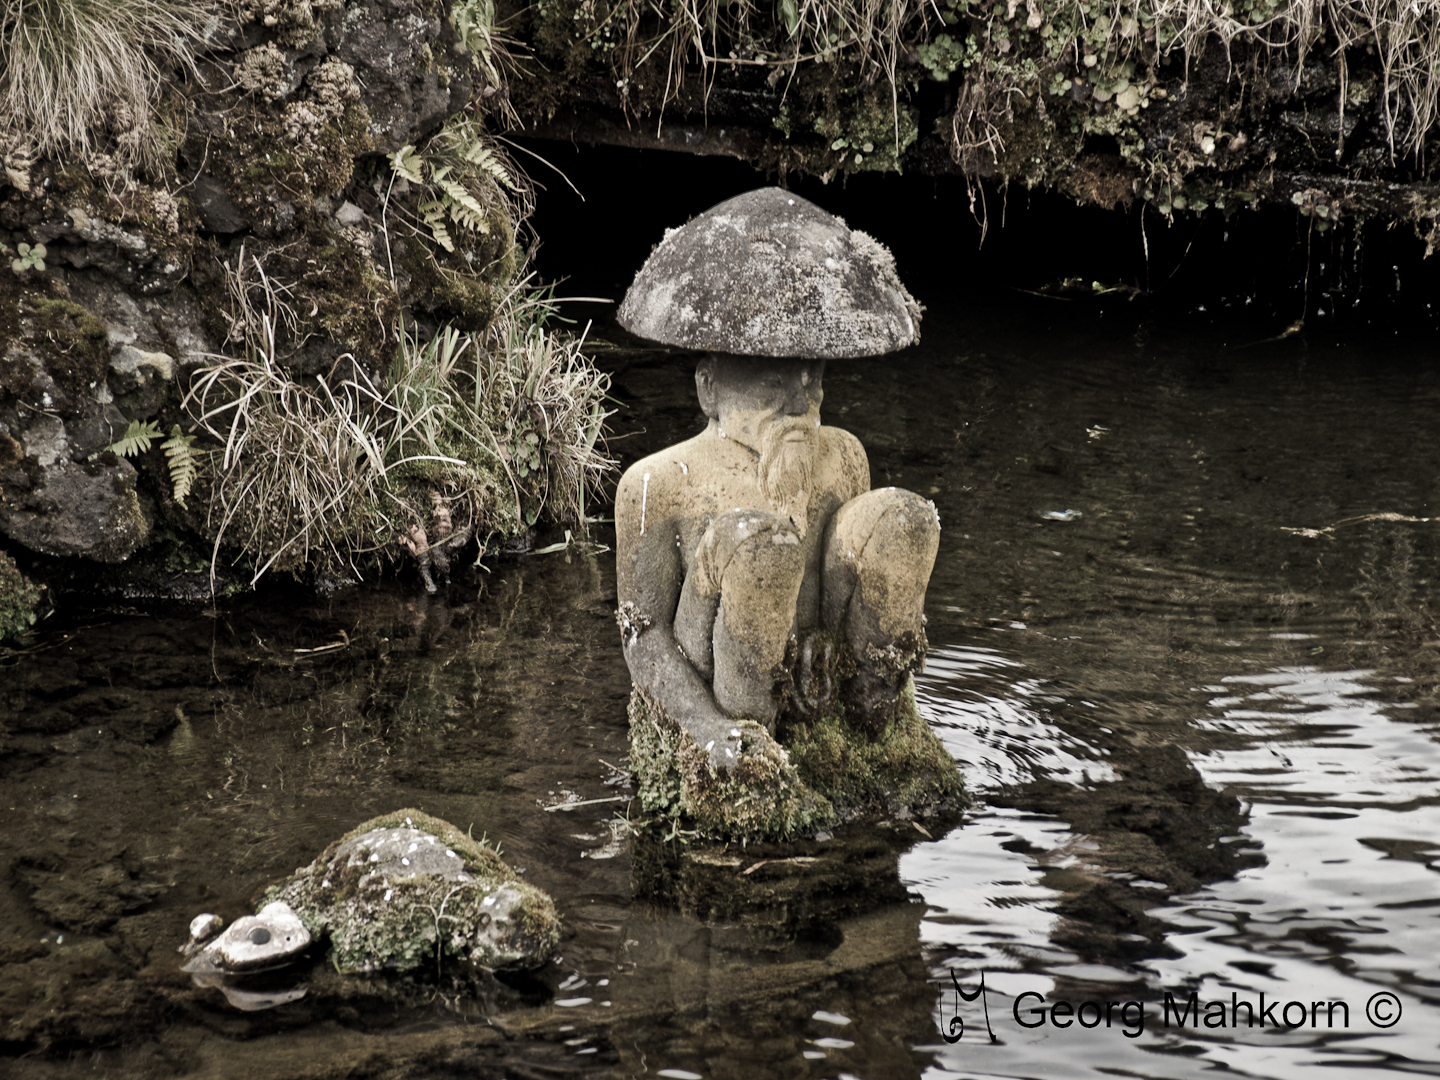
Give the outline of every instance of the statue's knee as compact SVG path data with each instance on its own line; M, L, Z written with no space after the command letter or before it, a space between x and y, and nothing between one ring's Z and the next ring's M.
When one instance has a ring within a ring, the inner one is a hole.
M939 519L933 503L912 492L893 488L872 492L880 509L865 545L865 555L906 558L908 562L923 560L927 579L939 541Z
M907 551L920 555L938 547L939 519L933 503L912 492L896 488L873 489L850 500L836 512L827 542L838 558L851 562L864 561L867 555L902 554Z
M836 514L826 539L823 614L825 624L833 629L852 619L857 603L888 624L913 622L918 616L939 546L939 520L933 504L912 492L892 487L869 491L847 502Z

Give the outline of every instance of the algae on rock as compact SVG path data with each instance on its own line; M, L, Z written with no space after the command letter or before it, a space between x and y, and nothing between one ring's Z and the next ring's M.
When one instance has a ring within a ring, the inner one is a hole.
M551 956L559 942L559 920L552 900L539 889L519 880L488 843L475 841L449 823L413 809L404 809L368 820L331 845L314 862L265 892L260 905L282 900L296 912L313 938L328 938L330 961L340 973L409 972L431 965L461 964L485 969L538 965Z
M0 549L0 642L20 637L34 625L36 617L35 613L42 596L41 591L25 576L8 553Z

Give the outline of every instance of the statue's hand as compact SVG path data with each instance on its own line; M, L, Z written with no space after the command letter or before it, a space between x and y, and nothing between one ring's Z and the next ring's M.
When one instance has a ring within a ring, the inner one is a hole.
M686 725L699 747L707 753L711 766L718 771L733 769L740 761L742 739L740 727L732 721L721 717L706 720Z

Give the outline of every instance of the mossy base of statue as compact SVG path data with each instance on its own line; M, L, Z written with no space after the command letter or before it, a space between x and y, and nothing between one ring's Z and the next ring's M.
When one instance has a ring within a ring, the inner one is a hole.
M670 343L734 349L704 354L697 365L695 386L709 424L701 434L633 464L621 480L616 504L618 613L625 655L636 689L631 704L632 758L645 804L711 834L749 837L794 835L859 815L908 816L958 804L964 798L953 761L915 709L911 676L925 652L923 599L938 547L939 521L932 503L899 488L871 489L866 453L852 434L820 423L825 357L879 353L913 341L918 311L879 245L794 196L768 188L725 203L667 237L638 277L619 313L628 328ZM696 333L677 337L663 323L677 314ZM751 336L733 341L737 325Z

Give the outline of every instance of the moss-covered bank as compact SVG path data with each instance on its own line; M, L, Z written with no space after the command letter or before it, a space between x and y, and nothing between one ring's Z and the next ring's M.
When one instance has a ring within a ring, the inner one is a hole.
M528 279L530 186L494 136L510 122L504 82L510 65L488 4L390 4L375 0L270 0L227 7L135 0L119 19L93 5L43 5L22 13L32 29L62 32L74 63L113 59L87 104L61 132L36 97L24 108L0 109L0 440L0 534L43 555L126 562L157 535L209 553L207 564L241 564L251 580L276 569L331 579L372 574L398 558L446 581L452 558L548 518L583 532L586 500L609 466L599 443L606 384L571 337L546 324L554 309ZM23 35L8 41L11 87L49 84L55 59ZM146 77L119 87L103 82L128 64Z
M633 0L605 3L551 0L526 10L517 23L547 68L516 86L516 106L536 133L734 155L781 174L793 170L830 179L862 171L923 171L1050 188L1102 207L1143 201L1166 215L1274 203L1296 206L1323 227L1347 215L1413 222L1432 247L1440 192L1435 183L1435 109L1440 32L1420 8L1395 0L1378 3L1250 0L1232 6L1135 0L909 2L874 9L846 2L752 8L698 2L675 5L662 17Z

